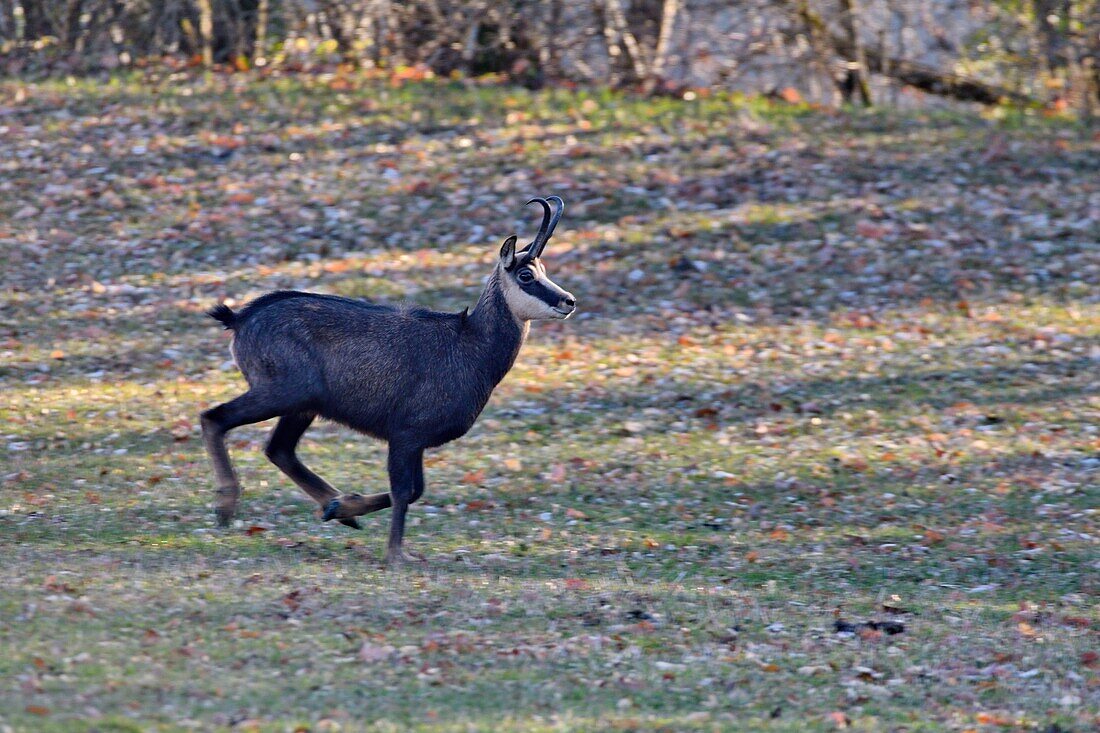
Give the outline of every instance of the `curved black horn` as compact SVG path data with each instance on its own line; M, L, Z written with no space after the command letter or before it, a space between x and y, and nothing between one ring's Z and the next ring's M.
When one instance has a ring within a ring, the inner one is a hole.
M559 196L550 196L545 199L539 198L534 198L527 202L528 205L535 202L540 203L544 208L544 219L536 238L528 246L527 250L532 257L540 257L548 241L552 235L564 211L564 202ZM554 202L557 210L552 210L550 202Z
M561 218L564 211L564 202L560 197L552 195L547 197L547 202L556 202L557 206L556 211L550 221L548 229L545 237L542 241L542 244L536 256L541 256L542 250L545 246L547 242L553 235L557 225Z
M552 213L552 208L546 199L535 197L526 202L525 206L538 202L543 207L544 211L543 219L536 237L523 250L529 252L533 257L537 257L542 248L545 244L545 240L548 238Z

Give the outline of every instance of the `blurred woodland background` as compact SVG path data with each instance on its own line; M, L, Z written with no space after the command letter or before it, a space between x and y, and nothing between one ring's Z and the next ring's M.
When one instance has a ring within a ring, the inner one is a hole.
M1100 101L1100 0L685 0L585 0L581 1L393 0L0 0L0 68L9 75L50 72L85 73L162 61L245 70L257 67L303 69L333 63L446 76L500 75L536 88L550 81L608 85L671 94L714 88L777 94L791 101L915 106L945 99L994 103L1005 101L1092 116Z

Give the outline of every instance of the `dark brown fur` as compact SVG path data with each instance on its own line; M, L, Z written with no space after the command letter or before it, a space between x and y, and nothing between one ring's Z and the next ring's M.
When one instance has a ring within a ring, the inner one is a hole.
M213 308L209 314L234 332L233 355L250 388L244 395L202 413L203 439L215 470L217 485L216 513L220 524L227 525L235 514L241 489L225 447L225 434L234 427L280 417L266 448L267 457L325 509L324 516L358 528L357 516L393 506L387 560L400 562L406 510L424 491L422 452L463 436L474 423L498 383L512 367L528 331L528 320L515 314L520 300L524 312L537 310L528 301L559 318L567 317L575 307L573 297L548 280L531 250L516 253L514 236L502 247L501 258L472 313L445 314L417 307L399 307L334 296L291 291L274 292L260 297L236 313L224 305ZM299 438L317 417L327 418L389 443L390 491L373 495L341 494L300 462L295 451ZM514 278L525 267L539 278L524 285Z

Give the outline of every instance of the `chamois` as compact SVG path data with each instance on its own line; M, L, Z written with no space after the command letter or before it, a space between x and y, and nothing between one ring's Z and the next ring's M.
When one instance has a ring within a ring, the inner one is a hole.
M407 508L424 493L423 452L461 437L470 429L494 390L513 365L533 319L566 319L577 309L574 297L549 279L540 257L563 213L564 203L557 195L527 201L543 206L543 219L535 239L518 252L515 234L504 241L496 264L473 311L442 313L415 306L388 306L365 300L294 291L277 291L260 296L236 313L222 303L207 313L235 333L230 352L249 386L247 393L201 413L203 441L213 465L216 481L215 510L219 525L227 526L236 513L241 488L225 446L225 434L233 428L279 417L266 446L265 456L323 508L322 521L334 519L358 530L357 516L393 507L385 563L399 564L410 559L402 547ZM368 495L340 493L301 462L295 452L299 439L317 417L327 418L388 443L389 491Z

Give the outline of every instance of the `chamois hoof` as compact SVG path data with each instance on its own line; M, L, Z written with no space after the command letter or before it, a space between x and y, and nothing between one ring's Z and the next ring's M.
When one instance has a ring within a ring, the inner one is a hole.
M424 555L406 550L397 550L396 552L388 551L383 561L386 568L395 570L404 567L420 564L424 564L428 561Z
M357 530L361 530L362 526L356 518L344 518L338 520L340 524Z
M218 527L224 528L229 527L234 517L235 513L235 509L221 508L220 507L215 509L216 522Z
M325 522L329 521L335 518L340 509L340 503L338 499L332 499L324 508L322 516L322 521Z

